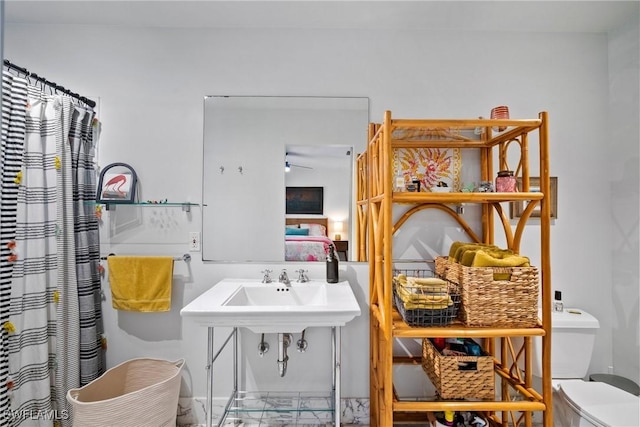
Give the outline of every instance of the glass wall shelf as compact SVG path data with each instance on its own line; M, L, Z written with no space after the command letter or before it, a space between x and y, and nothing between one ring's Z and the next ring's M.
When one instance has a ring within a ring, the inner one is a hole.
M94 201L88 203L99 205L105 204L106 210L111 210L111 208L120 205L120 206L161 207L182 207L182 210L186 212L190 212L192 207L201 206L197 203L187 202L133 202L122 202L114 201L107 203L99 203Z

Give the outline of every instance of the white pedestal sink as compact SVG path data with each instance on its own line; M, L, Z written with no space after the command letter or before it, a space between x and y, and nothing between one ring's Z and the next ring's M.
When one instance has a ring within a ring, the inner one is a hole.
M208 328L207 381L207 404L206 427L212 427L213 377L213 363L233 336L234 390L227 403L224 413L217 426L220 426L240 393L238 389L238 328L244 327L256 333L289 333L300 332L309 327L330 327L332 331L333 378L332 385L334 424L339 427L341 417L340 406L341 327L362 313L348 281L331 284L321 281L312 281L303 283L293 282L290 286L280 283L262 283L258 280L234 279L224 279L181 309L181 316L187 317ZM215 327L232 327L233 331L216 353L213 348Z
M224 279L180 310L182 316L191 318L204 326L223 327L245 327L256 333L299 332L308 327L322 327L343 326L361 313L358 303L348 282L341 282L334 284L318 281L313 281L302 283L292 282L290 286L279 283L262 283L258 280L234 279Z

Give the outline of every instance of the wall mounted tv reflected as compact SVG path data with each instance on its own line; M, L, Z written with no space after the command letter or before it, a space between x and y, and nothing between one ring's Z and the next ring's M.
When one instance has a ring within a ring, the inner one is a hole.
M286 214L323 214L323 187L286 187Z

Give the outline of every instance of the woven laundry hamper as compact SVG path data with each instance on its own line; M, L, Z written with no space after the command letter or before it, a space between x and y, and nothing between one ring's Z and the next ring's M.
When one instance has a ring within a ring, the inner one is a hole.
M137 358L122 363L108 370L98 378L83 387L69 390L66 397L72 407L73 427L159 427L176 425L178 400L181 382L181 371L184 364L184 358L174 362L149 358Z

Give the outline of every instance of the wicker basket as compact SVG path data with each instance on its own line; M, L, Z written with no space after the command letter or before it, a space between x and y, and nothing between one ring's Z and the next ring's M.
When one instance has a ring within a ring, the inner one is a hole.
M439 256L441 257L435 257L434 261L435 267L435 273L438 277L445 278L446 278L446 274L449 263L448 257L444 256Z
M495 381L493 357L485 354L481 356L444 356L434 346L430 339L424 338L423 343L422 367L433 384L441 399L494 399Z
M160 427L176 425L178 402L181 380L181 370L184 364L184 359L175 362L146 358L139 358L130 360L108 370L97 379L80 388L68 390L67 399L72 407L73 427L103 427L107 426L130 427Z
M453 304L446 308L440 309L412 308L414 309L406 308L405 303L396 291L399 285L394 281L394 292L393 299L394 305L406 323L410 326L437 326L446 325L452 322L457 317L461 299L459 286L448 281L447 288L447 292ZM434 277L433 270L401 270L395 269L393 275L404 274L410 277L418 277L422 278L429 277ZM422 290L419 286L413 287L405 285L405 288L417 295L421 294Z
M440 256L436 261L436 268L447 280L460 285L461 301L459 316L466 326L511 327L535 327L538 321L539 276L537 267L467 267ZM505 278L505 280L496 280L496 276Z

